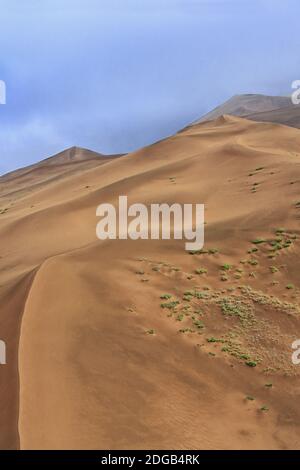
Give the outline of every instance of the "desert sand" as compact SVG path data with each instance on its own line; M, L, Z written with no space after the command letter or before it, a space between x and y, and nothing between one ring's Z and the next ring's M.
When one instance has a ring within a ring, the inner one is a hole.
M0 264L1 338L7 343L7 365L0 367L2 398L0 408L0 448L32 449L300 449L299 367L291 364L292 342L300 336L299 230L300 130L279 124L257 122L224 114L214 120L190 126L172 137L130 154L109 159L82 149L74 148L48 160L0 178ZM130 202L205 203L206 210L205 247L200 253L187 253L182 240L119 240L99 241L96 237L96 207L103 202L115 203L121 194L127 194Z

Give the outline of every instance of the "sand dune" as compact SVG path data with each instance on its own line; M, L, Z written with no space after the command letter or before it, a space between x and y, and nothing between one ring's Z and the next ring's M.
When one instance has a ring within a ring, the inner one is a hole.
M70 152L0 179L0 265L1 335L8 345L8 364L0 368L2 389L0 443L1 448L43 449L52 448L105 448L116 449L159 448L238 449L261 448L279 449L300 448L299 367L291 363L291 343L300 336L299 236L300 134L296 128L224 115L211 122L198 123L167 139L128 155L107 160L92 154ZM130 202L206 203L206 239L204 252L191 254L185 251L183 241L113 240L102 242L96 239L96 207L102 202L116 203L121 194L127 194Z
M10 194L23 194L29 191L34 186L42 187L44 183L48 184L52 181L62 177L64 178L68 175L78 172L82 173L86 169L90 169L109 162L113 159L121 157L123 155L104 155L85 149L76 147L72 147L63 151L36 164L31 165L27 167L16 170L0 177L0 196L6 196Z

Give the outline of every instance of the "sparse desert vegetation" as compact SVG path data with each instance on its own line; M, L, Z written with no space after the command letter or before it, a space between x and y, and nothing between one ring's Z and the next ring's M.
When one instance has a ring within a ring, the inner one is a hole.
M184 427L176 446L199 448L208 434L213 445L228 446L228 434L242 449L260 443L275 448L288 444L286 434L300 435L298 423L300 419L297 401L293 401L299 370L291 361L291 345L300 328L299 243L299 206L297 202L297 185L291 185L300 156L290 156L289 149L299 138L295 130L285 127L274 133L271 126L260 126L244 119L227 117L224 121L190 127L170 139L108 163L97 157L75 160L53 165L51 182L44 178L44 164L31 174L30 192L24 193L29 184L21 172L2 181L1 211L9 207L1 221L0 293L4 333L15 346L9 384L2 388L7 420L3 439L13 447L17 442L40 442L42 446L58 442L55 435L48 431L45 412L61 435L69 435L68 445L75 445L74 434L85 427L83 416L94 423L95 434L89 440L89 445L102 445L104 435L110 445L120 445L121 437L111 425L112 421L117 422L131 447L139 447L141 438L155 448L170 445L169 437L178 436L178 421ZM192 197L206 204L205 244L203 249L186 251L182 240L94 240L94 209L102 197L113 203L115 194L131 187L132 180L141 200L147 203L153 197L178 202ZM87 408L83 411L75 406L78 396L87 396ZM274 203L274 187L284 188L285 197ZM16 176L19 186L12 201L4 194L12 192ZM250 435L241 434L241 422L249 423ZM53 387L50 400L45 386L50 376ZM203 423L205 433L190 424L191 414L195 423ZM237 132L240 140L237 152L232 152ZM235 172L227 163L228 145ZM221 431L215 431L216 415ZM210 149L209 160L205 156L205 149ZM215 171L215 166L220 164L223 171ZM205 168L203 183L198 180ZM71 432L63 423L72 423ZM62 396L68 396L67 408ZM11 328L15 320L18 329ZM61 169L68 174L66 181ZM18 379L22 392L19 397ZM249 187L257 193L250 195Z

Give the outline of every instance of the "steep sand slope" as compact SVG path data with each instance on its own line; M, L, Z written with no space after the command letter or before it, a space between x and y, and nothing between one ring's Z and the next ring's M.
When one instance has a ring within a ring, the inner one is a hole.
M300 335L299 306L299 235L300 135L298 130L278 125L258 123L235 117L223 116L215 121L199 124L161 142L95 168L73 173L33 188L31 192L18 193L11 206L7 206L8 196L1 197L1 252L0 265L1 335L9 347L8 364L1 367L4 395L1 407L1 447L50 448L300 448L299 367L291 364L291 342ZM115 202L122 193L128 195L130 202L206 203L206 243L204 253L186 253L183 241L98 241L95 236L96 206L102 202ZM166 294L172 295L171 299L160 299Z
M119 156L106 156L84 149L73 147L34 165L15 171L0 177L0 231L3 230L1 237L0 268L0 289L1 307L0 326L1 338L6 341L7 348L8 364L1 367L0 382L3 395L3 404L0 408L0 444L2 449L15 448L19 446L18 425L18 406L19 388L17 364L17 356L19 337L19 328L26 297L39 262L40 257L34 258L35 245L34 232L37 228L33 226L26 235L33 242L26 247L22 238L22 227L27 214L31 214L37 211L40 206L47 204L47 197L42 201L40 191L47 186L53 199L55 192L55 187L60 180L65 186L69 178L77 174L83 179L85 171L108 163ZM15 240L14 254L20 252L20 257L15 264L8 248L7 239ZM51 240L47 240L42 251L47 252L47 245ZM48 202L52 205L51 196Z

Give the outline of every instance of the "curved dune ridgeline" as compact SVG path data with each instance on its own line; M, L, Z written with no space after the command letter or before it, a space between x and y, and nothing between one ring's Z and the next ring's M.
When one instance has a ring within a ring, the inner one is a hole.
M152 448L244 449L255 448L283 449L300 447L299 368L291 363L291 343L300 336L300 288L299 277L300 227L300 130L278 124L257 122L224 114L215 120L190 126L174 136L127 155L108 158L77 148L55 161L46 161L0 178L0 264L1 338L7 343L7 364L0 366L0 377L2 390L0 448L44 449L79 448L125 449ZM117 204L119 195L127 195L129 203L205 203L205 249L199 253L187 253L182 240L119 240L101 241L96 238L96 207L103 202Z

